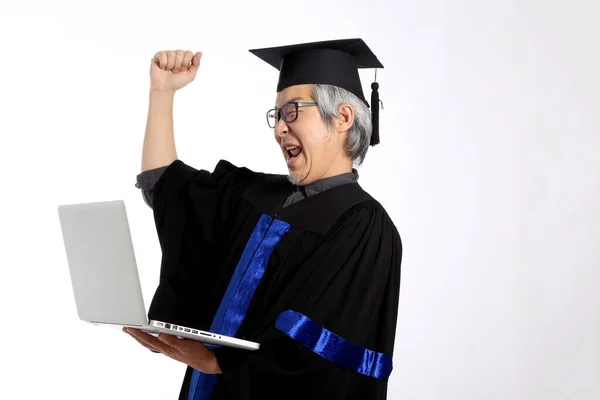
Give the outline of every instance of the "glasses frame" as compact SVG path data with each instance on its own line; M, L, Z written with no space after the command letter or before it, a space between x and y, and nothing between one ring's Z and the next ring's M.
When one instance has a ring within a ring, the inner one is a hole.
M267 111L266 116L269 127L274 129L277 124L282 117L281 110L287 106L291 104L295 105L295 117L291 120L287 121L284 119L284 123L289 123L293 122L298 118L299 112L298 112L300 107L315 106L319 103L311 102L287 102L280 108L275 107ZM269 118L269 114L272 112L276 112L277 116L277 119L274 126L271 126Z

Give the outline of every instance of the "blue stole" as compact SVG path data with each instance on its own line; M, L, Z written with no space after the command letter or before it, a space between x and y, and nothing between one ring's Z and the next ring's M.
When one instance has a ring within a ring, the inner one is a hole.
M303 314L290 310L286 310L279 315L276 321L276 328L301 344L314 353L332 362L347 368L355 372L378 379L387 379L390 375L393 367L392 359L389 355L364 348L349 341L322 327Z
M284 222L263 214L260 218L253 231L237 266L209 330L210 332L235 337L240 326L246 315L248 307L256 289L264 274L270 257L274 248L280 241L284 233L290 229L290 225ZM218 377L218 374L206 374L194 369L191 379L188 400L206 400L210 399L214 391Z

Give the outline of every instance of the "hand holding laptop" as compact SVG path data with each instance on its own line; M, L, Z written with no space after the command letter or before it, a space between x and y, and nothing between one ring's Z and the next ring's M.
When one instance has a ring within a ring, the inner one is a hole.
M202 343L195 340L180 339L175 336L161 333L156 337L138 329L128 328L122 330L130 335L143 346L153 351L159 352L171 358L181 362L201 372L209 374L220 374L221 372L218 362L213 352Z

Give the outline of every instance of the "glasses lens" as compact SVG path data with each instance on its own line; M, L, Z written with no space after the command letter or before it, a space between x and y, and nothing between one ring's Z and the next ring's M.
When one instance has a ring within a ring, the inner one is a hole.
M274 128L278 120L278 115L277 110L273 109L273 110L268 111L267 116L268 123L271 128Z
M285 122L290 122L294 121L297 117L297 111L296 104L290 103L291 104L286 104L282 109L282 118L283 118Z

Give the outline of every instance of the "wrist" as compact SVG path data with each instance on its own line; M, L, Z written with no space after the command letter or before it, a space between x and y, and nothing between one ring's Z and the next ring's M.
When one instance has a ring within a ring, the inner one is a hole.
M171 99L173 98L175 94L175 90L164 88L152 88L151 86L150 91L150 95L151 97L160 98Z

